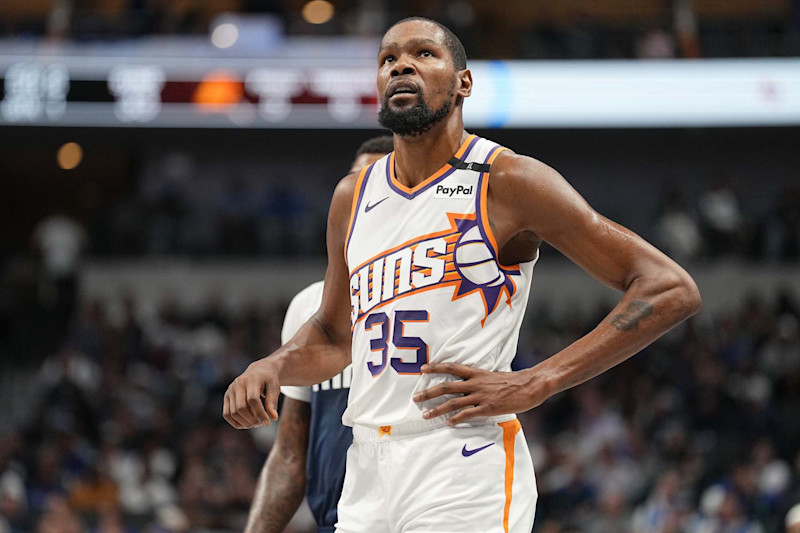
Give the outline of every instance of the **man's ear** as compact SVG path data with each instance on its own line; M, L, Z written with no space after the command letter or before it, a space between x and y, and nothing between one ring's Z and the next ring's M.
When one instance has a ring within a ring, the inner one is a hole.
M457 72L457 76L459 81L457 91L457 95L463 98L469 97L471 94L473 83L471 72L468 68L464 70Z

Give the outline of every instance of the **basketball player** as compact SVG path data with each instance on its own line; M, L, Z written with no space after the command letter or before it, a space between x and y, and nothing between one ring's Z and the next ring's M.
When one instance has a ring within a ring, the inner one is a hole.
M285 395L275 444L261 472L245 533L278 533L283 531L301 504L304 492L320 532L333 532L337 517L336 508L344 482L346 452L352 441L352 429L343 425L341 419L347 405L347 396L352 378L352 368L347 366L341 374L313 387L281 387L281 392ZM283 343L288 342L319 307L324 283L320 281L309 286L295 296L287 310L281 335ZM350 171L354 173L371 164L393 150L392 136L380 136L365 141L358 149Z
M337 532L530 532L537 497L532 464L516 415L623 362L700 308L700 297L694 282L683 269L635 234L596 213L553 168L463 131L462 106L474 83L461 44L449 30L432 21L413 17L395 24L382 38L378 59L377 85L382 105L378 120L394 133L394 153L339 182L330 207L327 240L329 260L321 307L293 338L273 354L255 362L229 386L224 398L223 417L236 428L251 428L277 418L276 405L280 384L311 385L335 375L352 362L352 385L343 423L352 426L354 441L348 451L346 477L338 509ZM546 240L597 279L623 292L620 302L594 330L533 368L510 372L539 244Z

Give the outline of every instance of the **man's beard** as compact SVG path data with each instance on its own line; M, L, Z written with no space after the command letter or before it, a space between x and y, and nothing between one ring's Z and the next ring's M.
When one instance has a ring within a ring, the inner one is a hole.
M385 99L378 115L378 120L381 125L396 134L402 136L419 136L429 131L436 123L440 122L449 115L453 103L448 99L438 110L433 111L425 101L424 94L421 89L417 92L418 103L412 107L397 111L391 109L387 99Z

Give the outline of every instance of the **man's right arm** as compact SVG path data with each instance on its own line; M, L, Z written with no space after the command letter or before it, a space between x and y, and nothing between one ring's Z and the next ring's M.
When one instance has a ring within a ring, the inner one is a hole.
M302 502L305 490L306 460L309 434L310 414L310 403L285 397L281 414L282 418L275 443L261 472L249 516L245 533L278 533L284 530Z
M343 370L350 362L350 305L349 272L345 260L345 244L357 175L352 173L339 183L334 193L328 217L327 238L328 262L321 305L317 313L301 327L291 340L269 356L254 362L228 387L224 397L223 416L236 429L246 429L270 423L270 419L277 420L277 403L280 384L306 386L321 382L332 377Z

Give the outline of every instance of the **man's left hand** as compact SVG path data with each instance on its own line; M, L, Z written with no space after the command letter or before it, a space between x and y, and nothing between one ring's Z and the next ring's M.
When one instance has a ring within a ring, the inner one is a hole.
M462 394L463 396L452 398L439 406L423 412L423 419L431 419L459 409L464 409L447 420L447 424L451 426L475 418L524 412L541 404L548 396L544 382L531 370L512 372L496 372L483 370L455 363L430 363L422 366L421 371L426 374L450 374L463 379L459 381L447 381L415 394L413 398L415 402L422 402L447 394Z

